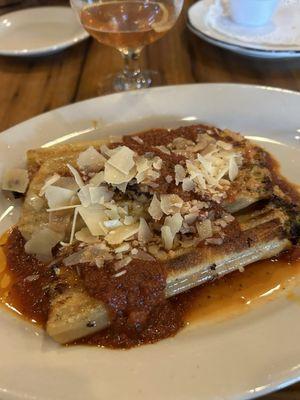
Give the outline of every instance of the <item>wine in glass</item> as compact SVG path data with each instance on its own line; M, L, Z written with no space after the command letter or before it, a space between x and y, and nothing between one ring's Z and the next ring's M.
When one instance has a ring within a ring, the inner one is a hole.
M72 6L77 13L83 26L97 41L115 48L122 54L124 61L124 67L123 71L114 77L112 84L112 90L117 91L145 88L151 86L151 73L141 71L139 61L140 54L144 46L152 43L160 38L169 30L173 27L180 13L184 0L103 0L70 0Z

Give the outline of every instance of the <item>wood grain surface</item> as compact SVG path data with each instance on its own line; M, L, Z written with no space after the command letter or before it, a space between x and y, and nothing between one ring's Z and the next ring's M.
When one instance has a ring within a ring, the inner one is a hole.
M107 75L119 71L122 65L121 58L117 51L99 44L90 39L58 54L46 57L36 58L27 58L0 57L0 131L46 111L81 100L93 97L99 94L99 84ZM142 66L159 71L161 75L163 85L205 82L229 82L273 86L300 91L300 60L257 60L240 56L207 44L188 31L186 27L186 9L192 4L192 0L186 0L182 15L174 28L161 40L145 49L142 55ZM300 400L300 383L264 397L263 400ZM17 8L39 5L67 4L66 0L48 1L23 0ZM0 14L10 11L12 7L0 7Z

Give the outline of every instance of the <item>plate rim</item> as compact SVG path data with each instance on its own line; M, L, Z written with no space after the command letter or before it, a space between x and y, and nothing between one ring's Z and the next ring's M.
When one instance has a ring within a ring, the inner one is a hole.
M162 86L149 89L134 91L136 93L142 93L151 91L155 92L161 90L167 91L171 89L179 88L184 90L184 87L198 86L199 87L217 87L221 88L230 87L246 90L254 90L274 92L284 94L288 94L300 96L300 92L292 90L260 85L256 85L237 83L194 83L188 84ZM247 393L241 394L234 398L234 400L241 400L254 399L263 395L270 393L288 386L299 381L300 379L300 374L299 376L288 379L283 379L271 384L261 390L256 392L253 394ZM74 106L80 107L83 103L93 102L100 98L124 95L123 93L117 93L115 94L109 94L105 96L98 96L63 106L46 112L19 123L1 132L0 141L1 143L1 136L11 134L11 130L18 128L22 125L39 119L42 116L53 113L53 112L73 107ZM11 392L6 393L2 392L2 388L0 388L0 392L4 400L24 398L18 395L18 394Z
M83 41L91 36L82 28L82 32L76 35L69 39L53 45L44 47L39 47L35 49L29 51L25 49L21 50L19 49L11 50L7 50L1 49L1 43L0 46L0 55L4 56L21 57L26 57L43 55L52 54L56 52L61 51L65 49ZM30 7L13 11L11 11L0 16L0 23L8 16L19 14L28 13L32 11L44 9L54 9L58 11L62 9L65 11L67 10L73 12L71 7L65 6L54 6L49 5L45 6ZM81 24L78 24L79 29Z
M199 0L190 6L187 11L187 15L188 27L191 28L201 35L204 40L208 39L216 45L220 47L228 46L232 47L232 51L243 51L246 55L246 51L250 56L250 52L254 56L253 52L261 53L261 57L266 54L266 57L270 57L271 55L282 56L282 58L289 57L295 57L300 56L300 45L298 49L266 49L259 47L255 47L255 44L252 46L243 45L241 41L238 41L241 43L234 43L228 38L230 40L226 40L226 35L222 35L224 39L217 38L207 32L205 32L194 25L191 20L190 14L193 10L200 6L205 7L205 2L210 0Z
M149 88L132 90L127 92L119 92L96 96L78 101L58 107L48 111L39 114L29 118L1 131L0 132L0 143L2 135L6 135L15 128L20 127L20 125L27 123L31 123L42 116L47 116L54 112L59 111L63 111L64 109L71 108L74 106L79 106L84 103L93 102L99 99L111 97L122 97L125 93L136 94L148 93L149 91L153 92L162 90L166 90L180 88L197 86L202 87L206 86L209 87L234 87L241 88L244 90L251 90L272 91L280 93L287 93L298 96L300 97L300 91L295 90L291 89L282 88L275 86L271 86L259 84L240 83L228 82L196 82L194 83L186 83L170 85L165 85L157 86Z

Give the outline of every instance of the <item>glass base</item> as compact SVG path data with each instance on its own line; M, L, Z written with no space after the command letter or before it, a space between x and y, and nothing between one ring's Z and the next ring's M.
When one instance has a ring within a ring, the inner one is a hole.
M104 80L100 82L99 87L99 94L107 94L117 92L127 91L147 88L161 85L161 80L160 75L157 71L147 70L143 70L142 72L133 78L129 78L122 73L115 75L111 75L107 76Z

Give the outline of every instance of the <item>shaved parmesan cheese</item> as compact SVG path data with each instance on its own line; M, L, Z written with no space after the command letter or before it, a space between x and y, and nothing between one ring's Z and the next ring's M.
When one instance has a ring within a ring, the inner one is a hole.
M123 221L125 225L131 225L135 223L135 218L132 216L125 216L124 219L124 221Z
M196 177L201 176L203 180L203 174L201 170L195 165L193 163L191 160L186 160L186 166L189 173L191 179L195 179ZM205 181L203 183L204 188L206 188Z
M82 206L87 207L92 203L91 198L90 192L90 188L87 186L83 186L79 191L77 194L80 201L82 205Z
M103 144L100 149L102 154L103 154L108 157L110 157L120 148L118 147L113 149L109 149L107 145Z
M123 243L123 244L114 249L114 250L116 254L126 252L129 250L130 250L130 246L129 243Z
M116 186L117 189L124 193L125 193L128 185L128 182L124 182L124 183L117 185Z
M104 182L104 171L102 171L98 173L92 177L89 181L89 185L92 186L90 185L94 186L98 186Z
M166 250L171 250L173 246L173 236L170 228L171 227L163 225L161 229L161 234L163 243Z
M157 157L154 157L152 165L154 169L159 170L162 168L163 161L160 157L156 156Z
M169 149L165 146L164 145L160 145L158 146L154 146L163 153L166 154L170 155L171 153Z
M62 234L53 231L46 227L39 230L34 233L29 241L27 241L24 248L26 253L35 255L39 260L44 261L50 261L52 258L52 249L62 238Z
M121 260L115 263L114 265L114 269L117 271L123 268L129 264L132 260L133 259L129 256L125 257ZM128 271L124 270L119 273L114 275L116 277L117 277L121 276L127 272Z
M75 194L74 191L56 186L48 186L45 190L45 196L48 202L49 208L53 209L70 205L71 200Z
M78 211L77 207L74 211L73 220L71 230L71 232L69 244L72 244L74 239L75 232L77 219L78 215Z
M144 143L142 139L140 137L136 136L132 136L131 138L137 142L137 143L142 144Z
M235 180L238 175L239 170L238 167L238 166L235 160L235 158L234 156L230 158L229 165L229 173L228 173L230 181L231 181Z
M223 243L223 239L221 238L208 238L207 240L206 238L206 243L214 245L221 245Z
M136 172L136 168L134 167L126 174L119 171L119 169L115 168L115 167L108 163L106 163L105 166L104 175L104 179L107 183L112 184L116 184L116 185L129 182L132 178L134 178Z
M106 235L105 240L111 245L115 245L120 244L124 241L130 238L134 235L138 233L139 229L139 223L135 223L137 224L127 226L125 225L124 225L110 232Z
M43 196L47 187L52 185L58 181L61 178L60 175L55 173L55 174L48 178L45 182L45 183L41 189L39 193L39 196Z
M173 194L169 194L165 195L161 195L161 202L160 200L161 209L166 215L173 214L179 212L183 204L183 200L177 195Z
M75 205L66 206L62 207L52 208L47 209L47 212L52 212L61 211L73 209L77 207L78 205L79 207L79 204L75 204Z
M210 220L208 219L205 220L197 223L196 222L196 226L200 240L203 240L211 237L212 236L213 236L212 224Z
M116 219L112 220L104 221L103 224L106 228L110 229L114 229L119 227L123 225L122 224L119 219Z
M182 227L183 219L180 213L177 213L172 216L166 217L164 224L164 226L169 226L174 239L176 233L178 233Z
M132 253L132 258L134 259L138 259L146 261L155 261L155 258L153 257L149 254L144 251L140 250L135 251L137 252ZM132 249L135 250L137 249Z
M89 207L85 207L81 206L78 207L78 211L84 222L93 236L101 236L106 235L108 231L102 223L108 219L106 215L105 214L105 209L103 206L99 205L90 205Z
M182 226L183 220L183 219L180 213L177 213L172 216L166 217L163 227L161 229L161 234L163 243L166 250L168 250L172 249L174 241L175 236L180 230Z
M2 179L2 189L16 192L21 193L25 193L29 182L28 174L27 170L23 169L15 168L13 168L6 171L5 172Z
M192 159L186 160L186 166L189 176L188 178L193 181L194 187L189 181L184 181L183 190L194 190L201 193L212 195L214 201L220 202L222 198L226 197L226 193L229 185L225 184L226 180L222 177L229 177L230 181L232 181L237 177L239 168L242 163L242 157L240 153L235 153L232 144L221 141L217 141L212 137L207 137L205 140L209 143L202 152L196 154L196 159Z
M85 261L84 258L84 250L80 250L80 251L73 253L72 253L67 257L63 260L64 265L67 266L72 266L78 264L79 264Z
M72 165L68 164L67 165L67 166L70 171L74 177L74 178L76 182L80 189L81 188L84 186L84 183L79 173Z
M200 154L197 154L197 158L200 162L202 165L204 169L208 174L212 174L213 173L213 169L212 162L208 160Z
M189 178L184 178L182 182L182 187L183 191L193 191L195 187L195 183Z
M224 149L225 150L232 150L232 146L233 147L231 143L223 142L225 141L218 140L216 144L220 147Z
M107 209L105 212L109 219L119 219L120 217L118 206L115 204L110 203L106 203L104 204Z
M137 159L136 164L137 171L136 178L138 183L142 182L145 178L146 176L146 172L151 168L152 164L150 160L143 156L142 156Z
M101 154L92 146L91 145L88 149L83 152L80 153L77 162L78 167L82 170L88 171L88 172L92 171L96 172L100 171L103 168L106 161L106 158Z
M153 235L147 223L144 218L140 218L140 222L138 234L138 240L141 242L146 243L150 241L152 239Z
M159 220L162 218L163 214L160 202L155 194L154 195L148 209L148 211L151 217L155 220Z
M184 219L187 224L190 225L194 223L197 219L199 214L198 212L192 212L194 213L190 213L186 215L185 215Z
M122 270L124 271L121 271L117 273L114 275L112 276L115 278L121 277L122 276L128 272L126 270ZM121 265L120 262L116 264L118 264L118 265L116 270L120 269L120 267L122 268L128 264L131 260L129 260L129 262L124 263L123 259L122 261L123 261Z
M130 171L131 171L135 164L133 157L135 154L131 149L126 146L120 146L114 153L107 161L108 165L109 164L124 175L128 175Z
M91 187L89 188L91 203L94 204L100 203L103 198L104 202L108 202L112 200L114 194L112 190L111 192L106 186L100 186L98 187Z
M186 176L186 170L180 164L176 164L174 168L175 170L175 182L178 187L179 183L183 181L183 180Z
M97 242L98 241L98 237L91 235L91 234L88 228L84 227L86 228L83 228L79 231L75 233L75 236L76 240L89 244L92 244Z

